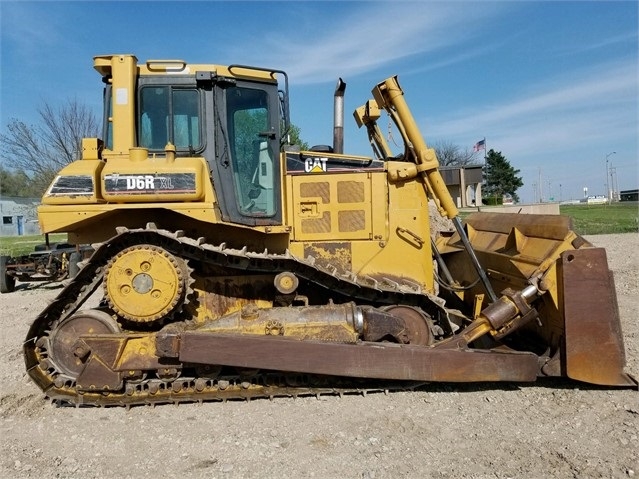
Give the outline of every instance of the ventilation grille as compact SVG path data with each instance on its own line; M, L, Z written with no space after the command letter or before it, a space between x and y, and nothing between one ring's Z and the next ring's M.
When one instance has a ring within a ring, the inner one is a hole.
M323 201L321 202L325 204L330 202L330 187L328 182L311 182L300 184L300 196L306 198L314 198L319 197Z
M302 232L306 234L327 233L331 232L331 219L330 212L324 212L321 218L315 219L305 219L301 221Z
M360 203L365 201L365 190L363 182L355 181L340 181L337 185L337 193L338 203Z
M340 232L351 232L363 230L365 229L366 222L365 221L365 210L350 210L348 211L342 211L338 212L338 227Z

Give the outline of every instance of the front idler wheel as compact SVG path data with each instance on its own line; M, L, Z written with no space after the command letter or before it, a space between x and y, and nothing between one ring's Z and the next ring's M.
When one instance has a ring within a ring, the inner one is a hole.
M93 335L116 334L120 332L120 328L116 321L106 312L98 310L87 310L79 312L64 320L52 330L48 343L48 358L58 372L72 379L76 380L85 367L87 356L86 352L79 350L78 339L85 335Z

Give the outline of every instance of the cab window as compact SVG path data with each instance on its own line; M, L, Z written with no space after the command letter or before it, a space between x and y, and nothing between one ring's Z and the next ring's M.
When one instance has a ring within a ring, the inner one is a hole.
M201 138L201 127L198 90L192 89L179 89L168 86L149 86L141 89L140 96L139 127L139 145L150 150L163 150L168 142L173 143L178 151L196 151L202 149Z

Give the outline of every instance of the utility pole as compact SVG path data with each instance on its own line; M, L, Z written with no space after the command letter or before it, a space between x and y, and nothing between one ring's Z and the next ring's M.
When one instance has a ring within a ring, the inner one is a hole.
M611 197L612 201L618 201L617 187L618 189L616 171L616 167L613 166L611 161L610 169L610 173L611 187L612 192Z
M608 178L609 171L608 164L608 158L612 155L617 153L614 151L605 156L606 170L606 196L609 204L611 198L609 181Z

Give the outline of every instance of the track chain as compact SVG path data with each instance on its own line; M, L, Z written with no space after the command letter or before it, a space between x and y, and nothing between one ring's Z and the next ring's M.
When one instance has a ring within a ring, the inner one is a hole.
M29 375L50 400L63 404L102 406L124 406L188 402L223 401L234 399L249 400L255 398L291 397L328 394L335 395L413 389L419 384L413 382L357 380L352 378L328 378L291 373L263 372L248 378L237 375L216 377L179 377L171 380L142 378L135 381L124 380L124 390L117 392L81 392L76 389L74 380L56 369L54 360L48 358L48 336L60 322L74 314L102 283L106 265L115 254L132 245L144 243L159 246L173 254L188 259L236 270L275 274L286 271L333 291L339 291L350 298L370 303L418 305L427 311L444 312L439 299L427 295L417 285L357 276L351 273L341 275L334 269L320 267L311 256L301 260L287 251L282 254L227 248L225 244L211 245L200 239L187 238L181 231L171 232L148 225L146 229L133 229L119 228L115 237L99 246L77 275L44 310L31 325L23 347L26 367Z

